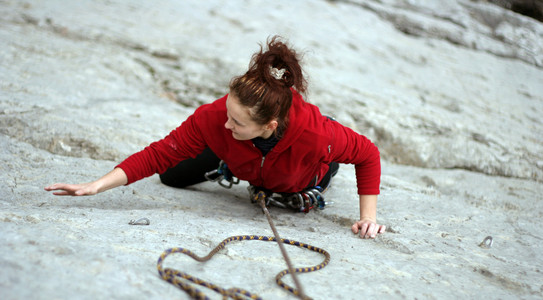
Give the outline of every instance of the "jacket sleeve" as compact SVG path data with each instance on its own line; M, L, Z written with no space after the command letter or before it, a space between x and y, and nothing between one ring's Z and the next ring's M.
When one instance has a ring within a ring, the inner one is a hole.
M357 133L351 129L340 124L334 121L329 121L332 131L332 139L330 152L331 160L340 163L349 163L355 165L358 195L376 195L380 193L380 179L381 173L380 154L378 148L366 137Z
M206 146L194 115L191 115L187 120L163 139L152 143L141 151L131 155L116 167L121 168L126 174L128 178L127 185L156 173L164 173L167 169L176 165L181 161L190 158L194 158L204 150Z

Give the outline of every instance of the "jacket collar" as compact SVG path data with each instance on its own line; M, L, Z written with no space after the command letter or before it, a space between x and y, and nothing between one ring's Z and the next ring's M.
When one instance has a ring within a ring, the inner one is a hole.
M292 89L293 98L291 107L289 111L289 122L286 130L282 137L278 143L270 152L282 152L296 142L304 130L305 126L304 124L308 121L309 113L308 114L307 104L299 93Z

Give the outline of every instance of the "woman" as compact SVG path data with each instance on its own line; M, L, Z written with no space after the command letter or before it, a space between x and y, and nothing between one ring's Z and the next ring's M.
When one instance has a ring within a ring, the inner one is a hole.
M189 118L162 140L153 143L140 152L133 154L107 174L93 182L81 184L54 184L44 189L56 195L70 195L74 196L93 195L159 173L163 183L174 187L183 187L203 181L205 173L215 168L222 161L232 175L251 184L254 192L260 190L288 195L292 195L308 189L321 191L328 186L330 179L337 171L337 163L348 163L355 164L360 207L360 219L352 225L352 232L363 238L374 238L385 231L385 226L376 223L376 209L380 180L380 160L378 148L365 137L321 114L317 107L304 101L301 95L306 89L306 81L303 76L297 53L276 36L267 42L268 50L261 50L253 56L249 69L244 75L234 78L230 84L230 93L212 103L201 106Z

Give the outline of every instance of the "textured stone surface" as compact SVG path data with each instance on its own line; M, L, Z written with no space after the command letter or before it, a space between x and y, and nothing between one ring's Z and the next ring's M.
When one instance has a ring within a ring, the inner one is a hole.
M208 182L183 191L165 187L154 177L89 198L55 197L43 191L43 187L54 182L86 182L102 175L127 156L169 133L199 106L225 94L230 78L244 72L252 53L272 34L284 35L302 53L310 83L309 101L320 106L322 111L373 139L382 152L383 172L378 217L389 231L375 240L360 240L349 231L358 211L353 167L342 166L327 197L335 203L326 209L303 215L272 208L273 217L282 236L321 247L331 252L332 262L324 270L299 276L308 294L316 299L403 298L508 298L541 299L543 260L541 219L543 215L543 63L543 25L535 20L482 1L298 1L264 4L251 1L157 1L144 3L117 1L54 1L38 2L0 1L0 182L0 293L4 299L186 298L186 294L158 278L154 264L164 249L181 245L202 255L228 236L242 234L272 235L266 220L258 208L247 201L246 182L228 191ZM233 244L204 265L180 256L168 258L167 265L227 287L241 287L261 295L266 299L293 298L275 285L274 276L285 267L276 244L249 242ZM320 263L321 256L290 247L286 248L297 266ZM129 226L128 221L142 217L150 218L150 226ZM489 235L493 237L493 248L485 249L478 245Z

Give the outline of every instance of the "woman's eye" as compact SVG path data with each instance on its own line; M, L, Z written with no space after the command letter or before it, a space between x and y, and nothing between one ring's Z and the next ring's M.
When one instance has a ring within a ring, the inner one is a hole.
M242 126L242 124L235 119L233 118L230 119L236 124L234 125Z

